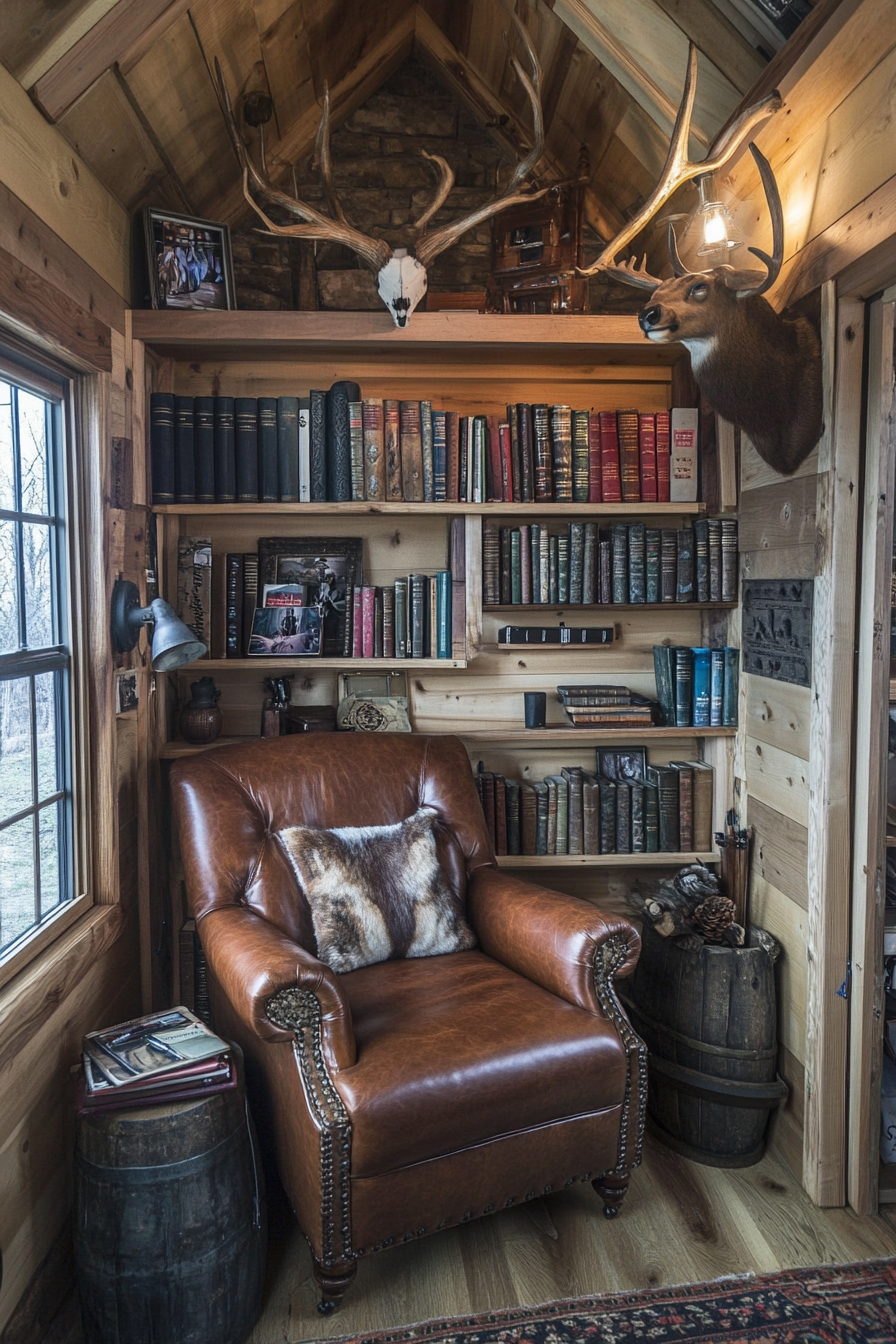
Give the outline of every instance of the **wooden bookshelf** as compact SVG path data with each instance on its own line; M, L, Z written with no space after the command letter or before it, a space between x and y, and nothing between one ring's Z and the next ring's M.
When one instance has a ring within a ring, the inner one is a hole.
M425 669L439 672L466 668L467 660L427 658L413 659L332 657L318 656L255 656L241 658L201 659L180 670L192 673L255 670L264 671L278 671L283 675L295 676L303 670L310 674L315 670L344 671L394 672Z
M588 517L592 519L611 517L642 518L648 506L638 503L617 503L595 504L582 503L492 502L487 503L451 502L383 502L357 501L288 503L279 501L259 502L237 503L195 503L153 504L154 512L161 515L199 517L260 515L264 517L285 516L291 517L394 516L436 516L481 515L507 517ZM692 517L706 513L706 504L698 503L658 503L649 505L650 516Z
M541 869L595 867L601 868L623 866L678 867L695 863L714 864L719 863L719 855L713 851L701 852L684 852L622 853L579 855L497 855L497 865L502 868L524 869L537 868Z

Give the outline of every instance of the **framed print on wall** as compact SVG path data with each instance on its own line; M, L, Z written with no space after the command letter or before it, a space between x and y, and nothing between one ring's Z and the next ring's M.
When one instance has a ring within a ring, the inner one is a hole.
M202 219L176 215L162 210L148 208L143 212L151 302L154 309L175 309L228 310L236 307L229 228L225 225Z

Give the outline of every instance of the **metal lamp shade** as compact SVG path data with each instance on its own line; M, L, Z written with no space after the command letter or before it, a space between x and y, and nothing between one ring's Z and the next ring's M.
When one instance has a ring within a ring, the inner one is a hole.
M151 663L153 671L170 671L201 658L207 651L206 645L197 639L194 634L176 614L171 605L162 599L155 599L150 608L154 625L151 644L152 658Z

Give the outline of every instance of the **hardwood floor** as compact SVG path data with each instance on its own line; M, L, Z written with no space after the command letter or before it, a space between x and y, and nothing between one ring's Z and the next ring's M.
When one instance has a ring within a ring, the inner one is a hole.
M270 1270L263 1315L247 1344L285 1344L390 1328L436 1317L459 1315L561 1298L712 1279L724 1275L896 1255L896 1229L887 1217L861 1219L844 1209L822 1210L813 1206L788 1168L772 1155L744 1171L724 1171L696 1165L649 1140L643 1164L635 1174L620 1217L608 1223L589 1184L365 1259L341 1308L328 1319L318 1315L307 1246L291 1219L274 1212L270 1251Z

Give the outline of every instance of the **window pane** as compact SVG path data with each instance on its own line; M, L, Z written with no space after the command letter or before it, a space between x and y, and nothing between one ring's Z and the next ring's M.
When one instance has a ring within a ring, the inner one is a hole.
M54 600L51 565L51 529L49 525L37 524L24 524L22 529L23 535L23 557L26 605L26 638L28 648L32 650L54 645Z
M50 796L63 788L61 764L61 753L57 751L56 702L58 673L44 673L35 677L38 801Z
M23 512L49 514L49 501L47 459L47 402L30 393L20 390L18 396L19 420L19 440L22 500L21 508Z
M0 682L0 821L32 804L30 704L30 678L18 678Z
M16 506L15 491L15 467L13 449L11 410L11 389L8 383L0 381L0 508L14 510Z
M35 923L34 834L35 818L30 816L0 831L0 947L5 947Z
M59 838L60 828L60 804L54 804L41 810L39 815L40 885L40 913L42 918L53 910L63 898L60 889Z
M19 649L20 645L18 620L19 616L15 538L16 523L0 520L0 653L13 652Z

